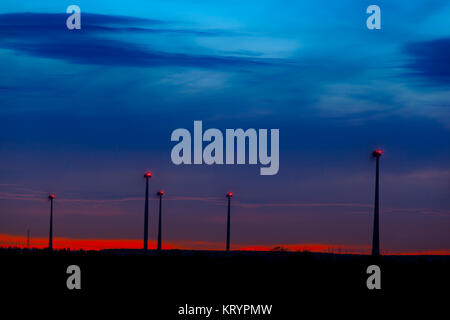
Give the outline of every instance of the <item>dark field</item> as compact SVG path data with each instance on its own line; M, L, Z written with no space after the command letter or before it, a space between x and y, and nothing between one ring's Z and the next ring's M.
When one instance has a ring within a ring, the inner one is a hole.
M186 304L219 306L223 304L273 304L272 319L284 319L289 315L297 314L301 308L307 305L324 306L358 301L368 305L374 302L392 303L405 296L426 297L446 290L450 284L450 256L384 256L374 260L371 256L326 254L302 252L231 252L170 250L159 252L150 250L146 253L140 250L71 251L55 251L50 253L45 250L1 249L0 254L0 270L2 290L35 296L43 294L47 297L53 297L94 301L100 297L109 297L134 301L145 301L146 307L166 315L164 318L176 318L178 307ZM366 286L366 269L371 263L381 267L381 290L368 290ZM81 268L81 290L68 290L66 286L66 267L76 264ZM185 319L200 319L205 318L192 316ZM260 315L261 319L271 318Z

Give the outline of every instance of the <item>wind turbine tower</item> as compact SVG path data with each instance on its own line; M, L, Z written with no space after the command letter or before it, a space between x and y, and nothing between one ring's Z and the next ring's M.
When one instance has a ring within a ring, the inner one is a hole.
M226 251L229 252L230 250L230 213L231 199L233 195L233 193L232 192L228 192L226 195L226 196L228 199L228 206L227 223L227 234L226 247Z
M380 251L379 228L379 164L380 158L383 152L379 149L372 152L372 156L376 159L376 174L375 191L374 214L373 234L372 251L372 256L380 256Z
M143 175L146 180L145 202L145 208L144 227L144 250L147 250L148 248L148 216L149 196L149 180L152 176L152 174L151 172L147 172Z
M50 194L48 197L48 198L50 202L50 220L49 239L49 244L48 248L51 252L53 249L53 201L55 197L55 195L54 194Z
M158 231L158 235L157 250L160 251L161 251L162 247L162 196L164 195L164 191L162 190L161 190L157 192L157 194L159 197L159 214Z

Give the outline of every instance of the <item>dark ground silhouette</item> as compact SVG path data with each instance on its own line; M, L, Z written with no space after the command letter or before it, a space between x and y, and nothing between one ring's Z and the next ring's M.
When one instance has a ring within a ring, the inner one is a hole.
M2 290L22 295L49 294L67 299L80 298L96 299L100 297L112 297L116 299L145 300L147 307L166 315L164 319L175 318L178 306L187 304L206 305L235 304L273 304L272 319L285 319L310 305L323 306L363 303L369 305L380 302L393 303L403 296L428 297L450 288L450 256L382 256L377 258L361 255L347 255L301 252L241 252L170 250L159 251L125 250L82 251L57 251L17 249L0 249L0 270ZM368 290L366 286L366 268L374 263L381 267L381 290ZM81 267L81 290L67 290L66 285L66 267L74 264ZM271 317L258 317L264 320ZM194 317L185 319L202 319ZM224 317L211 319L228 319Z

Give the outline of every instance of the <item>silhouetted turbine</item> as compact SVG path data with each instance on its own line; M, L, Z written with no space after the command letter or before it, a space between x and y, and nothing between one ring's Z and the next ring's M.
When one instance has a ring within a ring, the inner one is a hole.
M233 195L233 193L232 192L228 192L226 196L228 199L228 206L227 223L227 233L226 248L227 253L230 249L230 211L231 199Z
M55 195L54 194L50 194L48 197L48 198L50 201L50 220L49 239L49 244L48 249L51 251L53 248L53 210L53 201L55 197Z
M149 188L149 179L151 178L152 174L151 172L146 172L144 176L144 177L146 180L145 202L145 209L144 228L144 250L147 250L148 246L148 214L149 196L148 192Z
M157 194L159 197L159 213L158 232L158 236L157 249L159 252L162 248L162 207L162 196L164 195L164 191L162 190L161 190L157 192Z
M375 193L374 214L373 235L372 252L372 256L379 256L380 254L379 228L379 160L382 154L382 150L379 149L372 152L372 156L376 159L376 172Z

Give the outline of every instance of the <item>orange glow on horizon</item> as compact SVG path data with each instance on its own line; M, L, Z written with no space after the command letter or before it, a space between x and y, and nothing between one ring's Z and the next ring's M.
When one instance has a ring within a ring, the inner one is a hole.
M266 246L249 246L236 244L231 246L233 250L250 251L291 251L289 252L302 251L343 254L362 254L369 255L371 250L370 246L358 245L344 245L322 244L314 243L316 244L293 244ZM83 239L61 238L53 238L53 249L63 249L68 248L75 250L130 249L140 249L144 246L142 239ZM183 241L176 243L163 243L163 249L200 250L224 250L224 243L200 241ZM5 234L0 234L0 247L6 248L8 247L27 248L27 240L26 236L17 236ZM385 255L450 255L450 249L439 249L435 250L409 251L401 251L387 250L381 253ZM32 238L30 242L30 247L41 249L48 247L48 238ZM156 248L156 241L149 240L149 248Z

